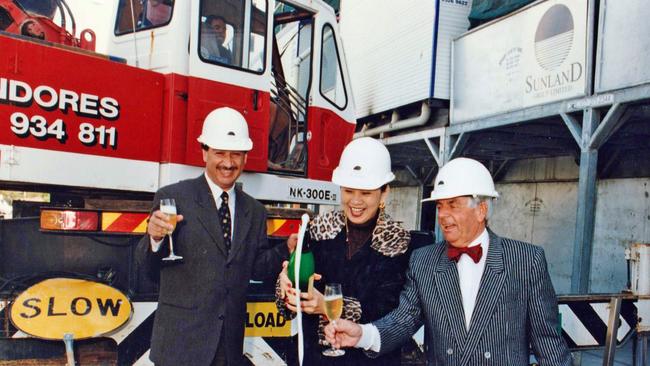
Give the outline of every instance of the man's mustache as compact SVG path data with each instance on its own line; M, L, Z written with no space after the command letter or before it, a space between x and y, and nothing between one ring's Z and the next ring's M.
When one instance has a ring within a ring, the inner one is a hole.
M238 169L238 167L236 166L229 167L221 166L217 166L217 169L222 170L229 170L229 171Z

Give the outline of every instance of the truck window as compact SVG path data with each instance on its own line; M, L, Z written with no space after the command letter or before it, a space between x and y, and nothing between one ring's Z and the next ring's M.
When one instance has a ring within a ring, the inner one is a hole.
M58 7L58 1L54 0L18 0L19 5L28 12L37 14L53 19Z
M13 19L7 11L6 9L0 7L0 31L3 31L12 24L13 24Z
M258 73L263 73L265 66L266 35L267 25L267 5L266 0L223 0L219 1L201 1L199 55L203 62L217 64L241 69Z
M131 34L134 30L139 31L165 26L170 22L173 12L174 0L119 0L117 19L115 27L115 35Z
M333 29L330 24L326 24L323 28L322 37L321 70L320 85L320 89L322 96L338 108L343 109L347 104L347 96L342 74L340 61Z

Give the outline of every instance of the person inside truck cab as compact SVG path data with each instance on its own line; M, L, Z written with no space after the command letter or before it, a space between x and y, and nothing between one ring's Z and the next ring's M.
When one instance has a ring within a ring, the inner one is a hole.
M226 19L217 15L209 15L202 24L201 31L201 37L200 52L202 57L208 60L225 64L232 64L232 54L230 50L223 45L226 39Z
M145 0L142 17L142 21L140 27L149 27L161 25L166 23L170 20L172 12L173 0L163 1L165 0Z
M340 186L342 210L328 212L315 217L310 223L305 238L305 243L312 251L315 262L315 271L322 277L312 291L302 292L301 303L305 344L304 365L352 365L356 366L373 365L395 366L400 365L400 349L396 349L377 359L368 358L361 350L348 350L340 358L321 354L327 348L322 330L328 322L326 315L323 292L325 283L341 283L343 298L343 310L341 318L363 323L379 319L399 304L399 294L405 279L405 271L408 264L408 252L411 234L384 212L384 204L389 192L389 184L395 177L391 170L391 160L387 148L375 139L364 137L352 141L344 149L338 166L333 173L332 182ZM293 317L296 310L295 301L296 291L287 274L287 266L283 265L276 290L276 302L278 309L287 319ZM297 236L291 236L290 240L297 240Z
M41 25L34 20L30 19L25 21L21 27L21 33L22 35L31 37L43 40L45 40L45 33Z

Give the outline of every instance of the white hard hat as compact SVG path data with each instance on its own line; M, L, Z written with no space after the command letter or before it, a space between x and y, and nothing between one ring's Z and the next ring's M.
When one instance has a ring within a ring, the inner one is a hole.
M475 160L467 158L457 158L450 161L441 168L436 177L434 183L434 189L431 193L430 198L423 199L422 202L465 196L470 196L499 197L498 193L495 189L494 183L490 173L484 165Z
M249 137L247 122L239 112L231 108L223 107L214 110L207 115L204 121L201 135L196 139L202 144L214 149L232 151L250 151L254 145Z
M391 162L390 155L386 147L380 142L369 137L362 137L352 141L347 145L343 151L337 168L333 171L332 182L340 186L356 189L373 190L379 188L395 179L395 177L391 170Z

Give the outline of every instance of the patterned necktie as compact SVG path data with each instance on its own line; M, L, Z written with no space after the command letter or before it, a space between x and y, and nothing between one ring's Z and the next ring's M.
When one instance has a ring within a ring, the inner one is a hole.
M227 252L229 252L231 247L231 219L229 207L228 203L229 201L229 197L228 193L224 191L221 195L221 203L220 207L218 211L219 212L220 222L222 230L224 237L224 243L226 247Z
M448 258L453 261L458 262L458 261L462 254L466 254L476 263L478 263L482 255L482 248L480 244L470 247L462 247L460 248L449 245L447 250Z

